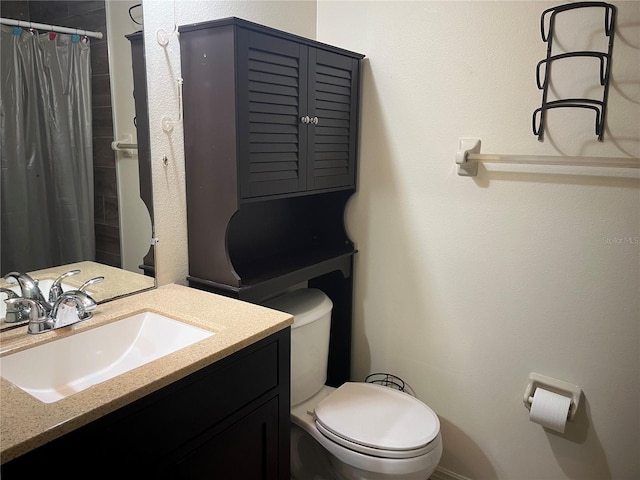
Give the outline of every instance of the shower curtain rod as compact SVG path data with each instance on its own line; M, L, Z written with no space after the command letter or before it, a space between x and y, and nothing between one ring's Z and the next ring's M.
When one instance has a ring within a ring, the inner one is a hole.
M97 32L65 27L52 25L5 18L0 18L0 24L11 26L16 26L26 28L32 28L38 30L52 31L54 32L70 34L75 34L100 39L104 38L102 32Z

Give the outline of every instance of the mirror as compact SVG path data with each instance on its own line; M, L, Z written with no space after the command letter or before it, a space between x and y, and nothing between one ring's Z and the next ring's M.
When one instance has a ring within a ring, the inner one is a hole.
M93 191L88 202L77 201L80 196L68 194L73 188L55 179L56 189L52 189L47 179L47 163L43 160L41 169L25 176L25 183L36 183L36 192L28 194L26 202L19 183L22 179L19 174L12 175L7 163L9 158L18 158L18 150L32 141L8 142L3 131L2 162L2 263L0 267L2 275L15 271L28 273L45 284L68 271L78 269L82 272L64 279L64 285L75 289L91 277L104 276L105 281L90 286L88 292L100 303L156 287L152 240L153 232L146 90L141 35L137 60L132 61L132 51L136 52L134 33L142 30L142 1L107 0L103 3L84 0L69 2L39 2L20 0L0 3L0 17L101 32L104 38L90 38L86 45L90 52L90 78L84 80L91 85L90 110L92 120L89 135L92 145L87 156L92 157L93 185L88 188L91 176L79 174L80 168L72 166L63 175L64 180L74 180L76 189ZM94 246L70 251L68 237L81 223L87 223L90 234L79 234L82 238L95 235ZM58 158L56 152L70 135L66 133L55 137L54 147L45 147L46 154L42 158ZM25 120L29 127L21 138L9 131L10 138L30 139L34 137L31 120ZM90 221L82 222L68 213L88 209ZM4 302L0 301L1 329L16 326L4 322ZM41 27L38 33L41 39L51 41L53 36ZM6 118L20 118L4 106L2 113ZM73 113L70 124L82 124L82 117ZM5 32L15 33L14 27L2 25L4 46ZM33 203L32 198L38 200L36 208L24 209L25 203ZM2 71L9 59L3 48ZM39 219L31 217L33 209L44 216ZM8 223L8 217L20 218L19 223ZM16 287L5 282L0 278L1 287ZM52 191L52 197L45 199L43 191ZM62 212L52 210L53 206L65 207ZM53 233L60 224L62 229L61 233ZM58 34L57 41L62 41L64 34ZM57 238L62 240L59 247L55 247ZM0 300L8 295L0 292ZM10 123L3 120L3 129ZM28 28L21 35L28 36ZM11 189L6 184L19 187Z

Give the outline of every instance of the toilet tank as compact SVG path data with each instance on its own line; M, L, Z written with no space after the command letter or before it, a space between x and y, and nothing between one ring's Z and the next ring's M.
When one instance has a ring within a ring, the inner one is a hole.
M332 302L321 290L310 288L301 288L266 302L265 306L277 310L289 313L295 317L291 332L291 406L296 405L310 398L322 388L326 382Z

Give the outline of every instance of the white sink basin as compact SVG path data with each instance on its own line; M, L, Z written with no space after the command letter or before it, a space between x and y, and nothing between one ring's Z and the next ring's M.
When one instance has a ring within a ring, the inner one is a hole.
M46 279L42 279L38 281L38 286L43 294L44 298L48 300L49 296L49 290L53 284L54 280ZM6 305L4 301L7 297L6 293L0 292L0 319L5 319ZM77 288L78 287L73 287L65 283L61 283L61 286L64 292L70 290ZM8 288L20 296L21 292L19 285ZM90 292L86 292L90 295Z
M83 390L195 343L213 335L213 333L152 312L144 312L121 320L25 350L0 358L0 375L26 392L45 403L51 403Z

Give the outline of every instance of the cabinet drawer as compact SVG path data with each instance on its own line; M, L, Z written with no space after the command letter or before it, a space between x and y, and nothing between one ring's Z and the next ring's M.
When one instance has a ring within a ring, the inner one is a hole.
M230 358L228 362L224 362L224 368L217 363L151 396L149 401L145 401L144 405L122 417L108 427L109 434L115 441L122 442L124 438L127 445L123 450L130 453L134 459L142 455L152 459L161 457L248 404L278 386L278 349L277 342L272 342L249 354Z

